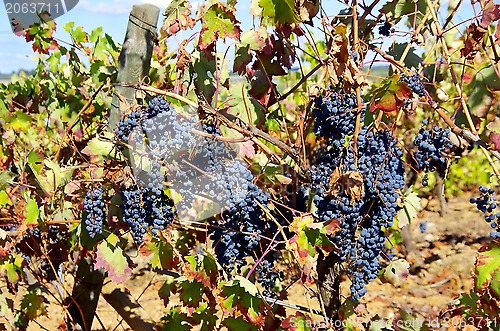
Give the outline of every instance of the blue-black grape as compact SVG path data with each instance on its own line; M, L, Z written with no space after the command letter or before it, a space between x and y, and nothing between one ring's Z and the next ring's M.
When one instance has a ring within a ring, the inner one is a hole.
M383 36L389 37L391 33L392 33L394 32L394 28L392 26L389 22L385 22L380 26L379 27L379 34Z
M103 225L105 214L104 209L105 205L103 201L103 187L98 188L94 189L87 192L83 202L84 210L87 214L85 221L85 225L88 233L91 238L93 238L97 235L101 234L103 229Z
M340 261L349 262L349 272L352 281L351 295L356 301L366 293L365 285L377 275L381 268L379 260L384 248L385 235L383 229L391 226L397 213L401 209L399 201L404 182L403 151L397 145L397 140L389 130L377 131L364 125L364 117L362 113L356 149L350 141L354 133L356 122L356 112L337 111L341 108L348 109L358 106L352 104L353 96L348 100L341 94L334 92L327 98L318 99L316 106L319 123L315 124L315 134L328 138L328 147L317 159L312 172L312 186L315 191L313 200L317 210L317 215L321 221L336 219L340 220L340 227L332 239L338 250L333 252ZM329 114L326 121L325 114Z
M414 74L410 76L403 74L401 76L400 81L403 82L407 83L409 88L416 94L420 97L424 97L426 94L425 88L423 84L420 79L420 77L418 73L414 73Z
M491 188L488 188L484 186L480 186L479 189L480 193L481 193L479 197L470 199L471 203L476 205L477 209L482 212L485 216L485 221L490 224L491 228L493 229L490 233L491 238L500 238L500 230L498 226L500 219L500 213L494 213L497 208L497 200L495 191Z
M454 146L450 139L450 134L451 132L449 128L443 129L434 124L431 129L421 128L414 140L414 145L418 148L414 155L416 169L427 172L436 172L442 176L445 170L446 170L447 162L444 152ZM427 186L428 182L428 177L426 173L423 180L423 186ZM425 125L428 122L424 122Z

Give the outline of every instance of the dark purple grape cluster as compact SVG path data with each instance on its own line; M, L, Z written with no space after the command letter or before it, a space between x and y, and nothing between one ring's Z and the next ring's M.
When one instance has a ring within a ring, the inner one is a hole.
M436 172L442 176L447 166L446 158L444 152L454 146L450 139L450 134L451 132L449 128L443 129L434 124L431 129L425 128L421 128L414 140L414 145L418 148L414 155L416 169L426 172ZM425 173L422 184L427 187L428 181L428 175ZM426 120L423 125L427 125Z
M356 151L349 142L354 132L356 117L354 112L348 114L338 111L340 104L346 100L342 98L338 100L322 99L328 101L315 106L323 111L317 113L322 116L317 127L324 129L315 131L317 135L328 137L328 146L322 155L318 157L312 172L312 187L315 191L313 200L317 209L316 213L322 222L334 219L341 220L340 227L332 239L338 249L335 253L341 261L349 262L349 272L352 281L351 295L356 301L366 293L365 285L377 276L381 268L379 260L384 249L385 236L383 229L391 226L397 213L401 208L398 203L404 184L403 151L397 145L397 140L389 130L375 131L362 124L365 116L361 116L362 125L358 137ZM345 187L343 182L337 189L330 187L333 170L338 171L345 176L357 176L361 180L357 188L360 196L353 197L352 187ZM333 117L326 122L324 114L328 114ZM330 133L326 127L336 130ZM354 107L350 104L343 109Z
M103 201L103 188L99 187L99 188L94 189L87 192L83 202L84 210L87 214L85 219L85 223L86 229L90 237L93 238L97 235L102 234L103 226L105 215L104 209L105 205Z
M246 165L229 146L219 139L220 132L214 124L199 125L193 118L180 115L162 98L154 98L140 112L140 116L130 114L124 118L117 131L118 136L136 150L140 150L141 164L150 165L140 170L135 184L122 191L122 208L123 220L128 224L134 238L139 242L150 227L154 230L162 229L174 219L173 203L164 192L164 183L168 183L170 192L175 192L180 198L175 207L176 216L182 221L182 217L189 217L189 210L199 208L198 199L203 197L210 208L203 206L203 211L214 225L208 232L215 243L215 250L219 263L230 273L236 268L239 270L247 256L257 257L262 255L267 244L261 240L263 234L277 229L270 229L272 223L265 221L263 208L268 205L269 195L253 183L254 177ZM267 279L276 278L272 270L273 254L267 254L265 259L259 263L268 267L260 271L259 277L265 284ZM195 131L202 131L212 136L200 135ZM130 137L127 141L124 136ZM264 277L266 271L269 275Z
M408 87L416 94L420 97L424 97L426 95L426 91L418 73L414 73L414 74L410 76L403 74L401 76L400 81L408 84Z
M378 30L380 35L387 37L389 37L392 32L393 34L395 30L389 22L385 22L380 26L379 26Z
M500 238L500 230L498 226L500 221L500 213L494 213L497 208L497 200L495 192L492 188L488 188L484 186L480 186L479 190L481 194L478 198L470 198L470 203L475 204L478 210L485 214L485 219L490 225L493 230L489 233L492 238Z
M355 121L357 114L357 99L354 93L348 94L341 90L336 91L330 91L329 96L320 96L315 99L314 103L313 114L315 119L314 130L316 136L330 138L333 150L339 150L345 142L345 137L352 135L355 129Z
M132 132L138 127L140 123L141 113L140 111L133 111L122 118L117 125L117 127L115 130L115 134L119 140L127 144L129 142L129 138ZM122 146L118 145L120 149L123 149Z

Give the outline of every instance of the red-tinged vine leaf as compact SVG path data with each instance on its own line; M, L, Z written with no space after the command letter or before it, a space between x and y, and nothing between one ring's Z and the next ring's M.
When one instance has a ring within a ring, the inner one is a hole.
M282 321L280 331L306 331L313 330L309 327L315 324L314 323L312 319L308 316L300 312L296 312L295 314L289 316L284 320Z
M196 22L191 16L191 3L187 0L175 0L171 1L165 11L163 22L160 32L162 36L170 36L176 33L180 30L186 30L189 28L193 28Z
M484 37L487 31L483 28L476 25L473 21L466 29L466 35L467 37L464 43L464 47L460 50L461 54L467 61L472 62L477 54L481 49L483 47L483 43Z
M239 276L235 276L230 282L226 283L221 293L224 298L227 298L222 301L223 308L227 311L234 311L235 313L244 315L247 324L249 323L262 326L264 322L265 318L264 310L265 306L263 300L257 297L258 293L257 287L246 278Z
M201 32L200 30L199 46L201 50L205 50L219 38L223 39L228 38L239 40L241 31L239 24L234 15L234 10L222 3L218 2L209 7L203 15Z
M499 20L500 18L500 4L495 4L493 0L486 0L483 6L482 17L480 23L480 24L482 28L487 29L490 24Z
M380 87L373 91L373 97L370 104L370 112L374 112L375 110L379 109L386 113L390 113L397 110L399 107L403 106L405 101L409 100L412 95L412 91L411 90L406 83L400 81L400 75L394 75L387 78L381 83Z
M397 286L403 281L406 280L409 274L409 269L410 265L406 260L402 259L397 259L399 260L391 261L384 271L382 279L383 280Z
M329 224L321 223L315 223L314 218L310 215L304 215L306 216L295 217L289 229L296 234L288 241L287 246L290 251L296 252L297 260L302 269L302 280L304 283L308 283L312 281L311 275L313 270L314 264L318 256L318 248L328 253L335 249L335 247L332 242L328 239L327 232L336 231L331 227L335 228L335 221L327 222Z
M239 154L246 157L251 158L253 158L254 157L256 153L255 149L254 142L249 140L249 141L244 142L239 144Z
M494 34L495 40L495 44L500 45L500 24L497 24L495 30Z
M168 242L158 239L152 238L148 235L146 241L140 246L139 250L142 255L146 257L153 255L150 263L153 269L158 269L162 270L167 269L172 269L178 265L179 261L177 257L174 253L174 249Z
M248 93L258 101L259 103L265 107L269 104L273 104L276 100L276 96L275 91L276 85L270 82L269 78L264 71L259 70L255 70L254 76L251 79L251 88Z
M500 150L500 133L492 132L489 136L490 142L495 146L493 147L497 150Z
M256 326L252 324L250 324L241 316L240 316L236 318L230 317L232 318L227 318L222 321L222 325L223 325L230 331L256 331L258 330Z
M97 163L102 161L111 154L114 148L114 144L108 141L101 140L97 137L95 137L89 141L87 145L81 152L86 155L90 157L90 161L93 163Z
M43 315L47 315L47 309L46 304L49 301L42 295L42 291L37 287L30 287L28 291L24 296L21 302L21 310L25 316L23 316L29 320L32 320L38 317Z
M300 18L298 13L297 13L294 0L260 0L259 5L262 9L262 16L268 18L271 24L287 24L296 23L300 22Z
M475 272L475 278L476 290L480 293L488 292L500 300L500 246L496 244L492 244L491 246L481 248L476 259Z
M24 37L28 43L32 42L32 49L36 52L42 54L49 54L50 51L56 50L60 47L55 39L54 40L53 34L56 29L56 24L54 20L41 24L39 23L32 24L29 29L24 32Z
M203 284L204 286L214 288L217 286L217 280L219 276L217 265L215 258L207 252L205 250L202 254L193 255L185 257L187 263L185 265L184 275L191 280L195 280Z
M124 281L129 277L132 272L132 264L130 260L125 255L121 247L112 245L105 241L103 241L97 245L94 255L94 269L102 268L107 272L109 277L116 283L120 283Z

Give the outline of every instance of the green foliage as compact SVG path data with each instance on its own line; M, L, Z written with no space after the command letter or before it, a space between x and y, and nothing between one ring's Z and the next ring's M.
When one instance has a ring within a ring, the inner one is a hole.
M406 159L411 167L413 133L423 118L435 118L436 110L447 110L441 116L475 132L489 144L499 144L498 94L499 78L493 66L498 59L485 35L475 36L473 28L462 37L449 27L439 36L431 14L426 1L383 1L379 17L370 7L358 6L356 14L347 4L340 15L320 12L321 2L306 0L253 0L249 7L254 19L252 28L242 32L235 1L206 1L193 16L189 0L175 0L167 7L151 65L150 86L169 92L168 99L173 106L196 105L202 121L216 123L227 143L240 142L239 152L256 176L255 183L270 193L272 202L262 207L264 228L278 224L279 231L262 251L278 259L279 267L287 270L280 296L286 298L294 281L308 287L318 281L317 259L337 249L333 237L344 220L318 221L310 196L299 197L299 187L309 187L311 166L326 143L312 135L314 98L332 86L354 91L369 104L370 130L391 129L406 148ZM49 279L37 263L75 275L75 266L82 258L92 257L94 269L102 268L113 282L125 282L134 271L129 232L121 217L121 189L134 181L125 155L116 148L115 136L107 125L120 48L100 27L90 32L70 21L63 28L71 42L63 43L53 37L57 25L53 22L32 25L23 35L40 56L33 76L21 73L0 88L0 269L11 292L22 293L16 302L0 294L0 313L12 327L24 328L46 312L47 295L41 287L27 286L25 267L33 265L33 272L41 284ZM166 230L147 233L145 241L137 249L156 271L167 270L181 275L164 283L158 294L169 311L156 326L164 330L314 330L312 314L286 311L263 296L256 282L261 255L248 256L234 272L224 273L215 253L217 242L207 235L207 229L216 223L223 227L223 219L212 219L205 223L181 224L177 221ZM495 244L480 251L476 267L474 292L463 296L455 312L467 316L492 316L500 310L494 305L500 294L498 274L499 248ZM464 148L464 156L453 159L445 180L446 195L452 195L477 186L494 182L488 163L478 149ZM81 204L87 190L103 187L106 217L103 234L90 239L85 227ZM421 208L419 194L411 189L405 193L396 225L387 232L391 243L399 243L399 229L414 220ZM406 83L400 82L400 75L412 68L421 74L430 97L417 100ZM396 34L412 38L381 51L377 29L384 21L393 24ZM388 264L381 279L397 286L408 274L408 261L398 259ZM495 28L494 42L499 43L498 7L486 1L481 16L482 29ZM338 317L347 320L347 330L360 330L355 301L343 298ZM369 59L380 58L391 62L391 69L373 67L360 65ZM147 102L154 90L146 87L138 96L138 103ZM357 146L357 133L345 141L344 147ZM431 194L436 178L430 174L430 187L417 192ZM449 71L467 60L473 64L461 65L461 77ZM402 312L401 319L414 322L414 317ZM311 31L308 24L320 28L321 36ZM186 39L178 32L190 30ZM374 320L369 329L379 329ZM440 43L447 42L447 52Z

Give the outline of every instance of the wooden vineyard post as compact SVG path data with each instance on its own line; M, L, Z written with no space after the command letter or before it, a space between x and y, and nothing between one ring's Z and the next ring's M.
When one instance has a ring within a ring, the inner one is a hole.
M125 38L119 58L117 79L108 122L112 129L116 126L124 109L120 108L120 96L133 103L135 99L135 89L120 84L136 84L142 81L149 73L150 66L159 15L159 8L150 4L133 5L130 15ZM87 256L80 256L74 287L68 303L69 321L70 329L89 331L91 330L99 298L103 289L104 275L102 269L94 270L92 259ZM134 303L133 310L129 314L136 313L136 318L123 317L126 321L132 323L137 330L152 330L152 324L148 318L143 318L142 322L137 320L148 314L138 314L142 308ZM131 298L120 292L110 290L105 299L122 301L121 311L129 311L122 306L128 302L134 302Z
M140 5L134 5L130 15L126 34L119 58L118 71L114 95L112 101L109 122L110 127L114 128L120 119L123 109L120 109L120 101L119 96L124 97L129 103L135 100L136 91L134 87L120 85L123 84L137 84L147 77L149 72L154 44L156 36L158 17L159 19L159 8L150 4L142 4Z

